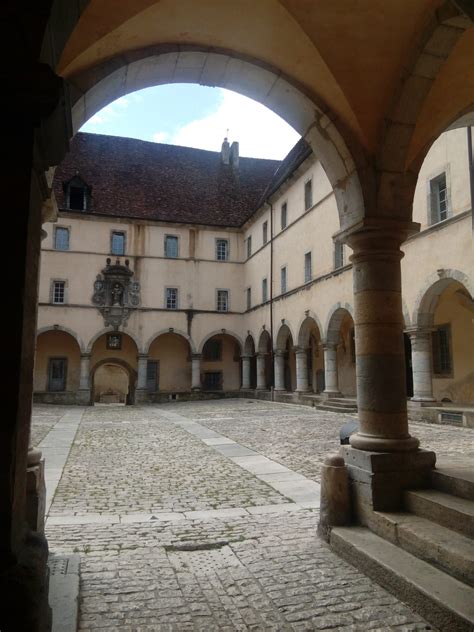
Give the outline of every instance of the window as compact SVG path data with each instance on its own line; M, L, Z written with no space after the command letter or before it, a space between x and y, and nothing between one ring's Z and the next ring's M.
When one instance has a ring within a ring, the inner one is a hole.
M284 266L281 269L281 275L280 279L281 283L281 292L282 294L286 292L287 290L287 268L288 267Z
M84 187L69 185L69 203L68 207L73 210L86 210L86 190Z
M48 391L53 392L66 391L67 367L67 358L50 358L48 364Z
M266 302L268 299L268 285L267 278L264 278L262 281L262 302Z
M219 261L227 261L229 258L229 241L226 239L216 239L216 259Z
M55 228L54 237L54 248L57 250L61 250L65 251L69 250L69 229L64 227L59 227L59 226Z
M178 290L179 289L175 288L168 287L165 292L166 296L166 309L177 309L178 307Z
M435 327L437 328L432 333L433 361L433 370L434 374L448 376L452 374L452 361L451 338L451 328L450 324L446 324Z
M146 387L147 392L156 392L159 388L159 361L153 360L147 360Z
M65 295L66 281L53 281L52 286L52 304L65 304Z
M334 268L336 269L340 268L344 266L344 246L342 242L335 242L334 247Z
M218 339L211 339L206 342L203 349L203 361L220 361L222 358L222 341Z
M309 180L305 183L304 188L304 198L305 210L307 210L312 207L313 203L312 184L312 180Z
M108 349L119 350L122 348L122 338L121 334L117 333L110 333L112 334L107 334L106 341L106 348Z
M268 240L268 222L266 221L263 223L262 230L263 235L262 233L263 244L266 244Z
M286 228L287 224L287 202L286 202L282 204L281 209L281 228L282 230Z
M222 376L222 372L204 372L204 384L203 389L209 391L218 390L222 390L222 382L223 384Z
M312 256L311 252L309 252L305 254L304 259L304 283L308 282L312 280Z
M252 252L252 238L250 235L247 239L247 258L249 258L251 256Z
M217 290L217 311L223 312L227 312L229 308L229 291L227 290Z
M115 255L125 255L125 232L113 231L111 237L111 253Z
M430 201L431 223L432 224L438 223L448 218L448 192L446 178L446 173L443 173L430 181Z
M247 309L250 309L251 307L252 300L251 299L251 288L247 288L246 291L246 301Z
M173 258L177 258L179 256L178 241L178 237L174 235L165 235L164 249L165 257Z

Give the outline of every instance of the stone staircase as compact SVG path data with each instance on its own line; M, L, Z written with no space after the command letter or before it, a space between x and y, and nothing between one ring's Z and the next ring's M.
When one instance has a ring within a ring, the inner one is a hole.
M374 511L370 523L370 529L363 527L334 527L330 536L331 547L342 557L358 567L388 590L410 605L439 630L453 632L474 631L474 468L447 466L433 470L431 489L413 490L404 492L404 512L386 512Z
M322 410L343 413L352 414L356 414L358 409L356 399L348 398L344 398L339 398L320 399L314 405L315 409Z

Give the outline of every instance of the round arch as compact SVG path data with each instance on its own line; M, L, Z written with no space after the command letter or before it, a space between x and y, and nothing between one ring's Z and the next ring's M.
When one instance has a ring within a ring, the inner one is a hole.
M146 343L143 348L143 353L148 354L151 346L156 339L161 336L167 334L173 334L182 338L188 343L190 347L191 353L196 353L196 348L194 343L191 337L184 332L180 330L173 328L167 328L158 331L151 336Z
M430 327L433 323L434 311L440 296L448 286L455 282L461 284L469 293L471 297L474 297L474 284L468 275L456 269L448 269L446 270L440 270L436 273L432 274L427 280L423 288L418 294L415 303L415 307L413 312L412 323L413 327Z
M243 354L246 355L253 356L255 353L255 344L253 336L249 333L246 338L244 344L243 350Z
M327 319L324 334L325 341L329 343L337 344L339 338L339 334L342 322L348 314L354 321L354 314L352 306L347 303L343 304L339 302L332 307Z
M317 328L321 337L323 331L318 316L313 312L308 310L308 311L305 317L300 323L298 330L298 337L297 342L298 346L304 349L308 347L311 330L313 327Z
M98 369L103 366L107 365L118 366L125 370L129 378L129 388L127 400L126 404L133 404L135 401L135 393L137 378L137 373L129 363L124 360L113 357L108 357L97 361L91 369L90 373L91 395L91 403L93 406L95 399L95 376Z
M60 331L69 334L73 338L74 338L78 345L81 353L85 353L85 346L82 340L79 335L72 330L63 326L56 325L52 326L46 326L39 329L36 334L36 339L42 334L47 332L51 332Z
M95 343L99 338L105 334L112 333L116 330L108 328L104 328L98 332L92 337L87 346L86 350L87 354L91 352ZM129 332L119 331L120 334L128 336L135 344L137 348L137 353L142 353L141 345L137 337L133 333Z
M234 332L230 330L226 329L219 329L221 330L216 330L212 332L205 336L205 337L201 342L198 349L198 353L202 354L205 345L208 340L215 336L220 335L226 335L235 339L239 346L239 352L242 353L242 349L245 348L241 338Z
M258 339L257 350L258 353L268 353L271 348L271 337L267 329L263 329L260 334Z
M275 350L282 351L286 349L287 342L290 337L293 342L295 341L295 337L290 325L285 321L280 327L278 331L275 343Z

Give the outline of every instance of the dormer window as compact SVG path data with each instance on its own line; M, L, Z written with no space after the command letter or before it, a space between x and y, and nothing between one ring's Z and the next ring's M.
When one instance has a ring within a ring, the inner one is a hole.
M84 211L88 209L89 205L90 192L91 186L90 188L78 174L64 184L65 200L65 205L67 209Z

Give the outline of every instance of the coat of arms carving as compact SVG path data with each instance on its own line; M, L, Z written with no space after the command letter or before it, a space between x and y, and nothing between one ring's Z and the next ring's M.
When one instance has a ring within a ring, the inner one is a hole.
M92 303L96 306L103 316L105 326L112 326L116 329L127 324L131 311L139 306L140 302L140 286L139 282L133 279L133 272L129 267L129 260L125 259L125 265L121 264L118 258L114 264L111 259L107 258L106 263L106 267L98 274L94 283L94 292L92 298Z

